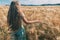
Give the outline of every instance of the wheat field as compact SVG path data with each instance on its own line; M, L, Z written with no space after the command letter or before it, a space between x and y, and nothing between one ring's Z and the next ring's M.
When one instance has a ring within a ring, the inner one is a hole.
M24 23L24 24L26 31L27 36L27 40L60 40L60 6L23 6L21 7L26 17L29 21L32 20L39 20L42 22L40 23L28 24L28 25ZM8 30L9 29L7 21L7 16L9 8L8 6L0 6L0 40L10 40L10 32L12 31Z

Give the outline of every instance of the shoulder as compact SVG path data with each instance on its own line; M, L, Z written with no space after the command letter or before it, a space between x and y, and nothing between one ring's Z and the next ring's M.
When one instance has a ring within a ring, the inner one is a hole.
M25 17L24 13L21 13L21 16L24 17Z

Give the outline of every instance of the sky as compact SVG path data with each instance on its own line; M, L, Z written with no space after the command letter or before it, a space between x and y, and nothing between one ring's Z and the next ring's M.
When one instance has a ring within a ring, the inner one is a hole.
M18 0L20 4L32 4L36 5L45 4L53 4L60 3L60 0ZM0 5L10 4L12 0L0 0Z

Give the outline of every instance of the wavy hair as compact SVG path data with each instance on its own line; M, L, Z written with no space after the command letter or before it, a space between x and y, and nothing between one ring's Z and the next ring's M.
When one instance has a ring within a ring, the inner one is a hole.
M18 14L19 14L17 10L18 10L17 7L18 5L19 7L19 3L16 1L12 1L9 9L7 17L7 21L9 25L12 30L17 30L19 28L20 24L19 25L20 17Z

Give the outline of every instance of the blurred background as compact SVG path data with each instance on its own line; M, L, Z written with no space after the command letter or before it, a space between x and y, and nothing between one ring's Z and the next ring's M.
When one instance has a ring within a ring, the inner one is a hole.
M18 0L21 5L31 5L29 6L36 5L43 5L41 6L48 5L53 5L51 4L56 5L60 5L60 0ZM10 5L10 4L12 0L0 0L0 5Z
M41 23L28 24L28 25L24 23L24 28L25 26L26 32L27 40L60 40L60 0L18 0L19 2L22 6L21 7L25 15L28 20L37 20L37 19L41 21ZM0 0L0 40L11 40L11 30L8 25L7 21L7 17L8 11L10 6L9 6L12 0Z

